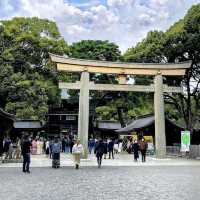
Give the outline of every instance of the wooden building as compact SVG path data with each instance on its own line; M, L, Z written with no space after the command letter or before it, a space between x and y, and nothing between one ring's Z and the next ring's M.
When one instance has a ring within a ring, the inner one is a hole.
M123 128L117 130L115 131L119 134L130 134L134 132L136 132L139 138L139 139L143 136L153 136L154 140L154 144L155 142L155 118L153 115L150 115L146 116L142 116L135 120L134 120L127 124L127 126ZM174 144L180 144L181 142L181 131L185 130L184 129L184 128L177 125L169 119L165 118L166 136L166 142L167 146L171 146Z

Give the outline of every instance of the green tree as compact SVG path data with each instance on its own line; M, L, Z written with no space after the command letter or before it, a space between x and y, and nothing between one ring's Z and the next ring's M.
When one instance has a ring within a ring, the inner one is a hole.
M0 81L4 83L1 87L0 100L2 100L0 106L4 108L8 111L15 114L20 118L40 119L44 119L46 113L48 109L48 105L58 103L60 102L59 95L59 90L57 86L58 79L55 67L56 66L49 61L49 52L62 55L69 54L69 47L61 36L55 23L44 19L40 19L33 17L35 18L14 18L11 20L1 21L0 32ZM3 76L7 73L10 75ZM7 80L8 84L5 84Z
M82 40L82 41L75 43L73 43L70 47L70 55L75 58L86 59L106 61L116 61L120 59L121 55L119 49L119 47L115 44L108 41L94 40Z

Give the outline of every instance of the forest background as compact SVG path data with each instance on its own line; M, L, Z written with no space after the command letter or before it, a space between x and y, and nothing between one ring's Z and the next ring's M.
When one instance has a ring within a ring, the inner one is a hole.
M180 62L190 60L192 61L191 67L187 71L185 77L173 78L175 77L164 78L164 82L171 86L181 86L185 89L183 94L165 94L165 113L168 118L187 129L192 130L195 128L200 128L200 3L191 7L185 17L174 24L165 32L154 30L150 31L143 40L122 54L117 45L109 41L93 40L84 40L69 45L60 34L58 29L56 23L45 19L33 18L14 18L10 20L0 21L0 107L10 113L15 114L18 118L23 119L45 120L45 115L48 111L49 106L60 106L62 101L58 84L59 81L75 81L79 79L81 75L61 72L56 72L56 66L49 60L49 53L61 55L65 55L76 58L96 60L130 62L157 63ZM153 93L115 92L96 92L90 93L90 109L95 118L105 120L119 120L122 124L131 119L154 112L153 105ZM92 74L90 78L95 82L104 83L112 83L116 84L118 81L117 77L113 75L96 75ZM128 79L136 84L147 85L153 83L153 77L141 76L133 76ZM74 91L69 91L68 103L75 105L78 101L78 92Z

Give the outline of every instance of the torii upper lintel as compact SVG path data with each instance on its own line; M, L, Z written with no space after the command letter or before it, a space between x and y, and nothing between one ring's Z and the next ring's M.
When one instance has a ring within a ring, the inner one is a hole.
M52 61L57 63L57 70L59 71L76 72L81 72L86 71L90 73L95 73L114 74L135 75L150 75L154 76L158 74L159 72L161 75L168 76L180 76L185 75L185 70L190 67L191 63L191 61L184 62L180 63L166 63L168 64L160 63L136 63L114 62L102 61L88 60L78 59L65 57L52 54L50 54L51 58Z

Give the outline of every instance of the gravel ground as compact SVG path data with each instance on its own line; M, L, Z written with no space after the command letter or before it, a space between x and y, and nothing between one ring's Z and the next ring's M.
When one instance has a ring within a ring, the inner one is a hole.
M96 167L82 167L78 170L76 170L72 167L63 167L59 169L53 169L49 167L37 168L31 168L31 174L26 174L22 173L20 168L0 168L0 200L104 200L102 199L111 200L200 200L200 167L196 166L149 166L119 167L104 166L100 170Z

